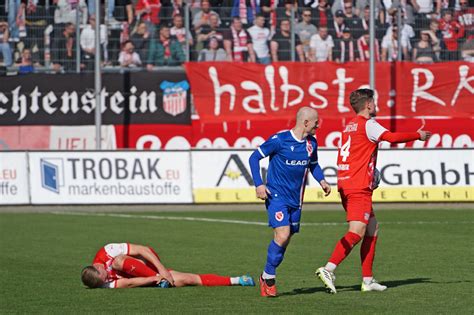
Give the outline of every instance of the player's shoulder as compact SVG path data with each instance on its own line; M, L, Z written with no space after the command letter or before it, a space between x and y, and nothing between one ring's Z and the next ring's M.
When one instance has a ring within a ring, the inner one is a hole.
M284 131L280 131L270 136L268 140L271 141L271 140L276 141L282 141L286 139L291 135L289 130L282 130Z

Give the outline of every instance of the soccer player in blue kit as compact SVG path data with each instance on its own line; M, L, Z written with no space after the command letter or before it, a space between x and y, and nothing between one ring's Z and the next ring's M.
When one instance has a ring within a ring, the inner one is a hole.
M278 295L275 282L276 274L276 269L282 261L287 247L293 234L299 232L302 205L308 170L319 183L327 196L331 193L331 187L325 180L322 170L318 163L317 148L317 142L314 136L319 122L317 111L309 107L301 107L297 113L295 126L290 130L275 134L262 144L249 158L249 162L256 190L257 197L265 201L270 225L274 231L274 237L268 247L266 266L260 277L260 295L274 297ZM266 157L270 157L266 184L263 183L260 173L259 161Z

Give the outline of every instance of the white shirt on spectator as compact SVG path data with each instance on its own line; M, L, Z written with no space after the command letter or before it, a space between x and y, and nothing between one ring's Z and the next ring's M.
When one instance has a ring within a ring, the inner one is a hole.
M247 29L252 39L253 47L255 51L258 58L262 58L269 57L269 51L268 42L270 39L270 31L268 28L262 27L264 28L259 27L255 25Z
M131 54L127 52L123 51L121 51L119 55L118 61L122 67L125 63L126 62L132 61L133 62L127 65L128 67L132 67L141 66L142 63L140 57L137 52L134 52Z
M329 50L334 47L334 43L331 35L329 35L323 40L320 36L319 34L316 34L311 37L310 43L310 47L313 52L315 51L315 60L319 62L327 61L328 59L329 54Z
M385 35L382 41L382 49L387 49L387 61L392 61L397 60L398 51L397 42L397 41L393 39L392 34L392 33ZM401 43L402 47L409 47L409 42L405 39L402 37Z
M80 45L82 49L94 49L95 47L95 31L91 26L89 23L83 30L81 33L80 40ZM100 41L101 45L105 44L107 41L107 29L105 25L100 25Z
M58 0L56 4L56 8L54 12L54 23L56 24L71 23L76 24L76 14L78 10L75 8L73 9L72 5L69 0ZM78 4L81 13L80 20L80 24L87 24L88 18L87 10L87 6L84 0L80 0Z
M418 4L420 8L419 7L418 13L429 13L433 12L433 0L417 0L417 4Z
M409 50L413 49L412 48L410 41L410 39L415 37L415 33L412 27L413 26L411 26L407 24L403 24L402 30L401 31L401 35L402 47L408 47ZM392 34L392 26L389 26L385 35Z

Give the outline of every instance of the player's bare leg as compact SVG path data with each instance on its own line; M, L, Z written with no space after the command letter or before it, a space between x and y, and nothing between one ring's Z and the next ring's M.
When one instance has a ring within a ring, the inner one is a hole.
M217 274L197 274L180 272L172 270L171 273L175 282L175 287L194 286L231 286L235 285L246 286L254 286L255 284L252 278L248 276L232 277L216 275Z
M345 236L338 241L332 254L327 264L323 267L321 267L316 270L316 274L320 279L323 283L327 289L328 293L334 294L338 292L337 291L334 284L335 278L334 272L337 267L350 253L352 249L361 239L365 235L366 231L367 224L363 222L359 221L349 221L349 229Z
M378 283L374 279L372 270L375 253L376 244L378 236L378 223L375 217L371 217L369 220L360 251L362 270L363 282L362 280L361 291L365 292L368 291L383 291L387 289L387 287Z
M277 290L275 281L276 277L276 269L282 261L287 247L291 239L291 233L290 226L282 226L274 228L274 239L270 243L268 249L266 266L259 280L260 286L260 290L261 296L266 296L273 297L277 296Z

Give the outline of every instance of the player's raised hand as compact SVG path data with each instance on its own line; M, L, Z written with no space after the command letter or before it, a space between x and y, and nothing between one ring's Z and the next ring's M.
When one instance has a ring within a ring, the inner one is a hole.
M433 134L429 131L425 131L420 129L416 132L418 132L420 136L420 139L418 140L424 141L428 140L431 136Z
M267 199L269 194L271 194L270 190L264 185L259 185L261 186L256 187L256 194L257 198L262 199L260 200L265 200Z
M324 192L325 192L325 196L328 196L331 192L331 186L324 180L323 179L320 183L321 186Z

